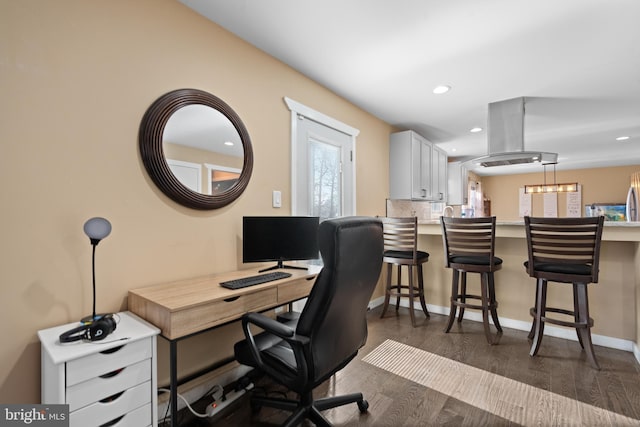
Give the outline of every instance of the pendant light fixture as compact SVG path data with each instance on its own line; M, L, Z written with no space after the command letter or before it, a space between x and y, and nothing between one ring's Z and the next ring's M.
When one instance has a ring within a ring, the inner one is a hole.
M544 183L542 184L529 185L525 185L525 194L540 193L553 193L576 192L578 191L578 182L569 183L565 183L557 184L556 177L556 163L548 163L543 165L543 169ZM546 177L546 168L548 164L553 164L553 184L547 184Z

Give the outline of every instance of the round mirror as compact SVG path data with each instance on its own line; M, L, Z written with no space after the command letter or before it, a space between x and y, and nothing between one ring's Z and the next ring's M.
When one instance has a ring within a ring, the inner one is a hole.
M171 199L187 207L204 210L219 208L230 203L240 196L248 184L252 172L253 158L251 142L247 131L237 114L222 100L206 92L194 89L181 89L167 93L153 103L143 117L140 128L139 141L142 160L152 180Z

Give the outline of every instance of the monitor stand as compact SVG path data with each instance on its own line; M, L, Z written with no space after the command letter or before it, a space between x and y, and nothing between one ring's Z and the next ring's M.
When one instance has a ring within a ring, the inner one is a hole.
M291 269L308 270L308 268L306 267L298 266L284 265L282 261L278 261L276 265L274 266L259 270L260 274L262 272L279 269Z

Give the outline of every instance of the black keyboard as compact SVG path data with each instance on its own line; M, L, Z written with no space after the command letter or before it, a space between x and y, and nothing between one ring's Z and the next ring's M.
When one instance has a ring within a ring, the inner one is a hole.
M238 289L246 287L252 286L277 280L290 277L293 275L290 273L279 271L275 271L277 272L272 272L258 275L245 277L233 280L226 281L224 282L220 282L220 285L226 288L233 289Z

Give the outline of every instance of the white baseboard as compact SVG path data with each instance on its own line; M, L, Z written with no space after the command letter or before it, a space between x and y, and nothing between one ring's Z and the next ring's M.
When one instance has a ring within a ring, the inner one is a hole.
M596 334L592 334L592 338L593 344L625 351L632 352L639 364L640 362L640 349L636 343L632 341L611 337ZM561 338L573 341L577 341L577 335L573 329L550 326L545 326L544 331L544 335ZM500 322L503 327L525 331L529 331L531 327L531 322L530 322L499 317ZM428 310L433 313L445 315L449 315L449 307L445 307L427 304ZM474 321L482 322L482 314L478 311L472 311L466 310L463 318ZM371 309L384 304L384 297L380 297L369 302L369 308ZM400 305L405 308L409 308L408 299L401 298ZM421 312L421 308L414 308L416 310Z

